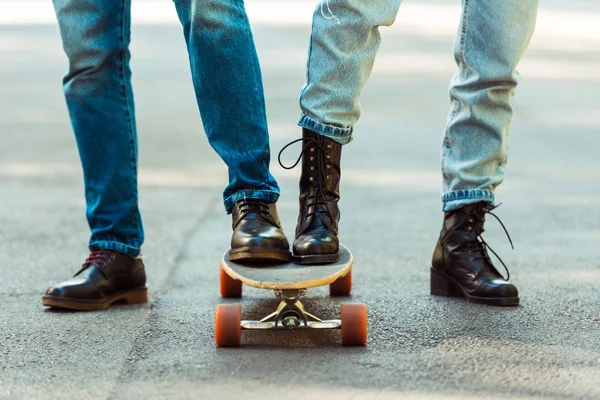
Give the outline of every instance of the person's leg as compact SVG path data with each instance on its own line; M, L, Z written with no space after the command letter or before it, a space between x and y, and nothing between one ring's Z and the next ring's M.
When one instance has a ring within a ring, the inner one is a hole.
M519 77L516 68L526 49L534 30L538 0L508 0L502 2L463 0L463 12L455 46L455 57L458 69L450 84L451 106L442 147L443 197L444 225L434 256L432 276L432 294L448 294L455 285L460 288L453 293L466 296L470 300L501 305L518 305L518 292L515 286L507 282L492 264L484 244L478 239L483 231L484 216L493 206L495 189L503 180L508 151L508 134L513 111L511 102Z
M302 137L303 148L302 175L300 180L299 215L293 250L293 260L298 263L309 264L334 262L339 259L338 225L340 216L338 202L340 198L339 185L341 174L341 146L352 141L353 127L360 115L359 97L370 75L380 43L379 27L392 25L402 0L385 1L345 0L321 0L314 13L307 65L306 83L300 94L301 117L298 124L303 128Z
M305 85L301 92L299 101L301 110L299 125L314 132L327 137L341 144L348 144L352 139L353 127L360 117L361 110L359 97L370 76L381 41L379 27L393 25L402 0L383 1L347 0L320 0L314 13L308 53Z
M538 0L507 0L500 4L487 1L463 0L463 13L455 47L455 58L458 68L450 84L451 107L443 140L442 162L444 211L452 211L466 204L472 204L481 201L494 203L494 189L503 181L508 152L508 136L513 111L511 101L520 76L515 68L525 52L534 29L536 19Z
M242 0L175 0L176 9L182 25L188 49L194 88L205 131L211 145L229 168L229 183L223 194L225 209L232 214L234 229L230 258L237 260L290 260L289 245L281 228L275 205L279 197L280 191L276 181L269 171L270 149L261 71L250 26Z
M63 87L83 169L85 187L86 213L91 232L89 244L92 253L74 279L50 288L43 300L44 305L93 310L107 308L117 299L132 302L146 301L145 275L143 265L137 257L144 238L138 203L137 182L137 142L131 76L129 67L130 15L130 0L112 1L82 0L53 0L58 20L65 52L69 60L69 72L64 78Z

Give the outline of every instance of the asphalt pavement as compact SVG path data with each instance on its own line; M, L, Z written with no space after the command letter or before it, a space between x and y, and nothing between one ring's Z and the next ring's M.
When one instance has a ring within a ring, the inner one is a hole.
M216 304L227 303L218 296L218 264L230 240L230 218L224 212L220 197L228 173L205 139L194 99L183 38L172 14L159 23L149 17L134 26L132 51L140 146L140 198L147 239L142 252L149 273L150 303L137 306L119 306L97 313L52 311L40 305L45 288L73 275L86 256L87 232L79 161L61 90L61 78L67 67L56 24L45 21L29 24L0 22L0 399L243 399L323 397L329 399L600 399L600 65L600 7L584 1L568 3L543 0L537 32L520 68L523 78L517 90L506 181L497 191L498 213L516 244L513 252L499 224L489 219L484 237L510 268L512 280L520 287L522 304L516 308L492 308L429 295L429 263L442 221L440 193L440 144L449 104L447 84L454 70L452 50L457 14L457 2L407 2L395 26L383 31L382 49L372 77L362 96L363 116L356 128L356 140L342 150L341 240L355 253L354 290L351 299L329 299L326 288L310 290L305 303L313 313L336 318L341 301L365 302L369 309L369 344L364 348L340 348L338 332L246 332L242 349L216 349L213 337L213 315ZM297 212L298 169L286 172L276 162L277 151L299 136L297 97L303 82L310 21L301 18L308 2L295 2L300 15L268 16L259 12L268 2L248 1L264 76L273 154L271 167L283 190L279 208L285 230L292 238ZM271 292L245 288L244 317L261 317L277 303Z

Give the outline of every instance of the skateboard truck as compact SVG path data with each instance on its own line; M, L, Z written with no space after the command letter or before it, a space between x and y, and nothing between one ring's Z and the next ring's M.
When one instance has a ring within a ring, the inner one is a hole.
M275 290L274 293L281 300L276 310L259 321L245 320L240 321L242 330L284 330L307 329L341 329L341 320L323 320L305 310L303 305L300 300L306 293L306 289L293 289L291 290Z

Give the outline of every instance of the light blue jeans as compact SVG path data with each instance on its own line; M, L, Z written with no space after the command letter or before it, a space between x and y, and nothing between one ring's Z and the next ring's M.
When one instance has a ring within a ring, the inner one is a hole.
M494 203L494 190L503 180L507 160L509 128L513 112L511 102L519 77L516 67L524 53L534 30L539 0L462 0L462 15L455 43L455 58L458 68L450 83L451 106L442 143L443 211L450 211L468 204L484 201ZM307 80L300 96L301 117L298 125L328 137L342 144L348 144L353 138L353 127L360 115L359 96L369 77L380 43L379 26L390 26L395 20L401 0L324 0L317 6L314 16L307 67Z
M116 251L132 256L138 255L145 238L138 203L137 176L138 149L134 101L131 79L129 44L130 40L131 0L53 0L65 52L69 60L69 71L63 80L63 87L83 169L87 219L91 230L90 247ZM243 198L253 198L276 202L280 193L277 183L269 171L270 149L261 72L243 0L174 0L188 50L194 88L205 131L211 145L229 168L229 182L223 193L224 208L229 211L235 202Z

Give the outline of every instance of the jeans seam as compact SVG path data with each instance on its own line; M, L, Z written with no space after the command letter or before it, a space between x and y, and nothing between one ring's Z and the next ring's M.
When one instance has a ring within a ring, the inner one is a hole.
M463 14L461 30L461 40L459 48L459 57L460 63L459 67L462 80L466 77L464 75L466 70L464 67L466 64L465 56L466 40L467 31L466 27L468 22L469 14L468 12L469 0L463 0Z
M298 125L306 128L310 130L315 130L320 131L316 133L319 133L323 132L328 135L337 136L342 138L347 137L353 132L353 127L343 127L335 126L328 124L320 122L306 114L302 114Z
M263 127L263 134L266 134L267 148L270 150L270 139L267 120L264 90L264 85L262 81L262 70L254 42L252 30L245 6L244 2L241 0L241 7L239 10L241 19L245 26L245 30L255 54L251 61L253 69L257 72L253 74L254 82L253 89L255 92L255 98L262 98L260 106L260 112L263 114L265 123ZM271 182L269 169L270 155L270 151L267 156L263 158L264 182ZM260 82L256 82L257 77L260 77ZM263 91L259 89L263 87Z
M479 198L491 198L494 196L494 192L488 189L460 189L444 193L442 197L443 197L444 201L452 201L464 199Z
M113 239L108 238L106 239L96 240L92 243L90 243L89 248L92 249L96 249L116 251L120 253L134 257L138 257L141 251L140 248L141 247L134 244L125 244Z
M312 56L313 50L313 37L315 17L317 11L315 11L313 15L311 26L311 33L309 39L309 47L306 68L306 83L304 87L301 91L299 98L300 105L302 109L302 100L303 96L309 85L310 81L310 64Z
M466 64L465 56L466 38L467 29L466 28L468 21L468 10L469 0L463 0L463 9L462 11L463 15L461 21L461 33L458 54L458 60L459 58L458 66L461 80L465 78L466 70L465 66ZM446 179L446 170L444 164L444 160L448 155L451 150L451 146L449 136L449 127L447 126L445 130L442 146L442 152L441 169L443 178ZM458 101L454 99L453 100L452 108L448 118L448 122L453 119L454 119L458 110Z
M120 59L121 87L125 108L125 116L126 114L129 130L128 132L129 136L130 156L131 154L130 165L133 171L133 181L132 183L137 196L136 178L137 174L137 156L135 148L134 131L133 121L131 117L130 108L130 104L127 93L127 88L125 82L125 66L126 48L125 43L126 17L126 10L128 0L123 0L121 4L122 5L121 12L121 30L119 39L121 43ZM138 207L136 203L136 211L132 223L137 231L140 225L138 220L137 213Z
M444 193L442 196L442 211L449 211L457 209L466 204L472 204L483 201L494 204L495 200L495 196L494 192L488 189L460 189Z
M276 191L271 190L253 189L242 189L244 190L239 190L224 199L224 204L227 212L229 212L231 208L226 205L232 201L232 199L236 197L240 194L247 193L258 193L265 194L271 199L275 198L279 198L280 194ZM240 198L245 198L244 196ZM275 202L277 200L272 200Z
M271 190L253 189L242 189L244 190L239 190L227 197L226 201L230 199L238 194L243 193L253 193L257 192L266 193L271 193L277 195L279 195L280 194L276 191Z
M124 246L137 247L135 248L141 247L142 242L141 244L140 240L133 240L129 242L125 242L118 237L114 235L110 234L102 234L101 236L92 240L94 242L111 242L119 244Z

